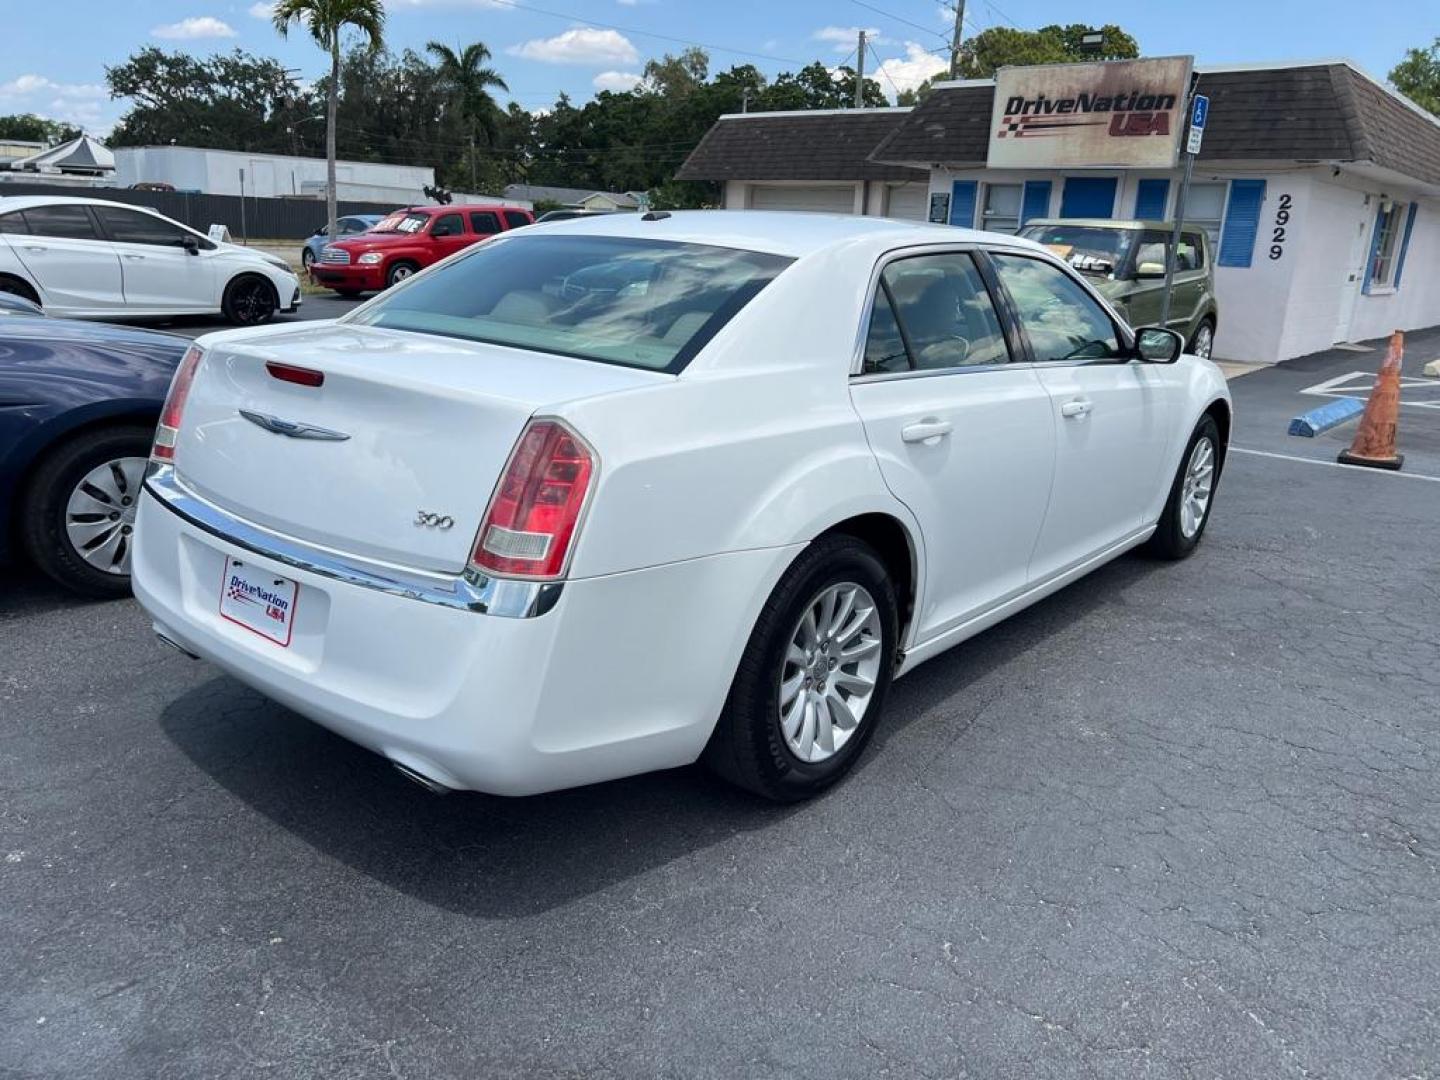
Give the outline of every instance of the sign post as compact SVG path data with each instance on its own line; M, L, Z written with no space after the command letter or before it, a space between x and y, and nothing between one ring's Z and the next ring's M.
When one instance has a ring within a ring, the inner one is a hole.
M1208 121L1209 98L1195 93L1191 99L1189 114L1189 126L1184 151L1184 166L1181 184L1177 194L1171 240L1166 253L1165 274L1161 313L1161 325L1168 328L1171 305L1174 271L1180 243L1186 202L1193 172L1194 160L1201 147L1205 127Z

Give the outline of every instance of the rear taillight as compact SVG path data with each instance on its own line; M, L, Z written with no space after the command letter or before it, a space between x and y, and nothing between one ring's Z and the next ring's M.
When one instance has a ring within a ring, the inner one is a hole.
M509 459L481 523L470 566L487 574L549 580L562 576L595 470L595 458L582 439L558 419L532 420L524 430Z
M198 367L203 356L203 350L193 344L185 353L172 379L157 427L150 460L160 462L173 462L175 445L185 404Z

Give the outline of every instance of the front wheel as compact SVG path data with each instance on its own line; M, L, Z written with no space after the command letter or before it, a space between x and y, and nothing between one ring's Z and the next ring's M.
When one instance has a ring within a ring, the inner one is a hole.
M1169 496L1156 530L1148 543L1149 551L1163 558L1180 559L1192 553L1202 537L1207 524L1220 471L1221 445L1218 427L1213 417L1205 415L1193 432L1173 481Z
M239 326L258 326L269 322L274 316L278 307L278 299L274 287L265 279L258 276L241 276L227 286L222 303L222 309L225 316L232 324Z
M868 545L853 537L835 534L813 542L784 574L767 601L747 643L721 717L703 758L711 769L740 786L777 801L794 801L814 795L839 779L856 761L879 721L894 669L898 621L894 589L882 560Z
M407 279L418 271L418 267L410 263L402 262L394 264L388 271L386 277L387 287L391 287Z

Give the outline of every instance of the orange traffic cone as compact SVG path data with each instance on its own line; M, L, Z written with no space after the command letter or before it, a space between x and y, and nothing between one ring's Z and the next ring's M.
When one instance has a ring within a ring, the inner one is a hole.
M1404 457L1396 452L1396 445L1401 367L1403 352L1403 333L1397 329L1391 337L1387 354L1382 364L1361 418L1355 437L1349 449L1341 452L1337 459L1339 463L1395 470L1400 470Z

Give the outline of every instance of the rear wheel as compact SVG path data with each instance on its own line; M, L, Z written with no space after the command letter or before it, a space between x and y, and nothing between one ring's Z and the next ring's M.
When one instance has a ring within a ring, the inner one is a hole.
M1187 351L1191 354L1208 360L1212 357L1215 323L1207 317L1197 328L1191 340Z
M393 286L415 274L419 269L415 264L407 262L397 262L388 269L386 276L387 287Z
M274 316L278 307L278 299L274 288L268 280L255 275L245 275L235 279L226 288L222 304L223 313L230 322L239 326L258 326L269 322Z
M1163 558L1178 559L1188 556L1198 544L1206 528L1220 469L1220 440L1218 427L1213 417L1206 414L1197 425L1186 448L1157 528L1147 545L1151 552Z
M703 758L708 766L728 780L776 801L793 801L813 795L838 780L856 761L879 721L893 672L897 631L895 592L882 560L868 545L848 535L822 537L803 552L780 580L763 609L742 657L721 717Z
M105 599L129 594L130 568L135 515L153 434L151 427L128 425L87 431L51 452L30 478L20 504L22 542L34 563L52 579L80 594Z

